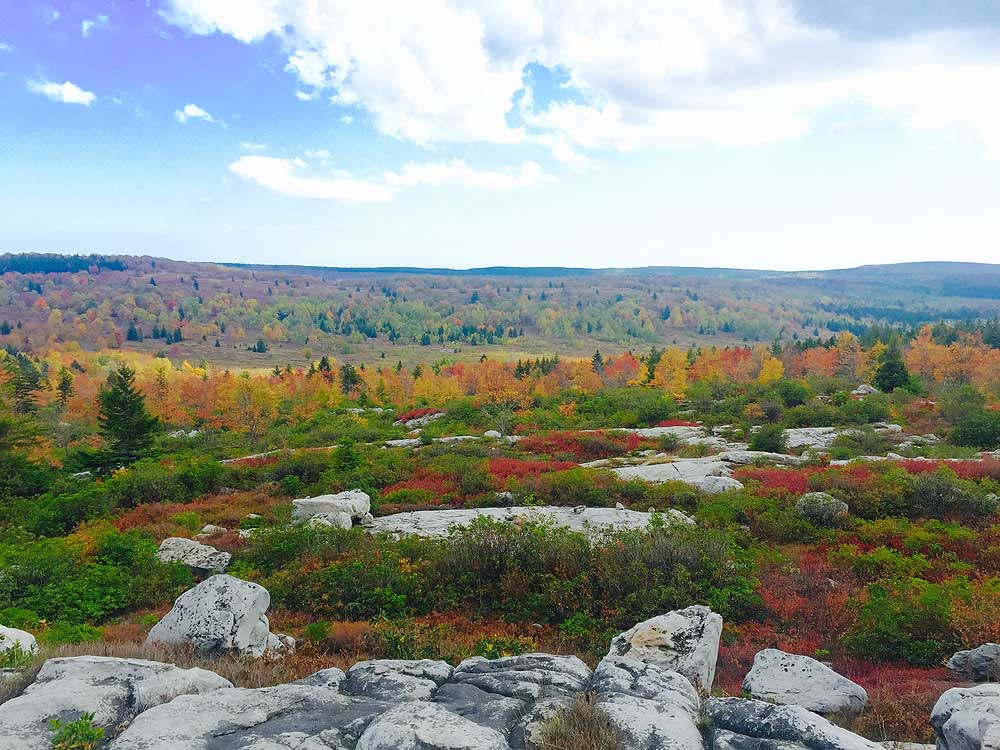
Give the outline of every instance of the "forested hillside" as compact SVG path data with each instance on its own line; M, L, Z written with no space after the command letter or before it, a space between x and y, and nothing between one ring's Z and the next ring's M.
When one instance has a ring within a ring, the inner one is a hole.
M349 361L475 359L485 354L506 359L556 354L590 355L596 348L610 354L645 350L653 345L736 346L777 343L796 345L826 341L837 332L852 331L869 346L887 326L908 337L923 323L945 320L979 326L1000 313L1000 267L937 264L801 274L665 268L622 270L552 269L484 269L468 272L405 270L235 267L140 257L0 256L0 345L27 352L77 345L85 350L124 349L222 365L270 367L276 364L304 365L323 353ZM1000 343L995 326L986 330L987 340Z

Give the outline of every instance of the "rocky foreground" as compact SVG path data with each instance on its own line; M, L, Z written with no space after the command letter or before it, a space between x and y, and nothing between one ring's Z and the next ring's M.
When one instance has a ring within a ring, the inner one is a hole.
M45 750L51 747L50 719L72 721L87 713L105 733L103 747L114 750L540 750L539 731L551 717L585 693L618 730L624 750L879 750L879 745L837 726L823 715L849 715L863 710L868 700L864 689L816 660L771 649L760 652L742 687L746 697L710 698L723 619L705 606L692 606L642 622L612 640L608 654L593 671L577 657L536 653L497 659L469 658L455 667L433 660L374 660L357 663L347 671L329 668L293 683L256 689L238 688L211 670L143 660L92 656L49 659L24 693L0 705L0 750ZM191 646L208 658L225 653L274 659L295 644L286 637L270 633L266 613L270 598L264 588L226 575L214 575L184 594L149 635L148 642ZM1000 684L988 683L945 691L929 719L938 733L938 750L997 750L1000 744ZM981 666L993 651L958 654L958 662ZM5 639L33 646L33 642L7 629Z

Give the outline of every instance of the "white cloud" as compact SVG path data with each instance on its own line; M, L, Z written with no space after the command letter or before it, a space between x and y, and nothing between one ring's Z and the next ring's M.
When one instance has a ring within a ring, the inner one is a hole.
M266 150L267 146L264 144L248 141L242 141L240 145L242 149L250 151L257 151Z
M476 170L458 158L448 162L432 163L407 163L400 174L390 171L385 174L386 184L402 187L412 187L423 185L434 187L454 186L502 191L533 188L554 180L553 176L545 173L536 162L524 161L519 167L500 170Z
M313 93L296 92L304 100L323 94L336 104L364 108L379 133L421 144L480 142L512 144L532 140L550 147L554 158L573 167L587 164L578 148L624 150L697 142L742 146L787 140L805 135L824 111L857 102L896 119L904 127L922 129L967 128L1000 154L1000 100L987 93L1000 87L1000 45L987 29L946 32L915 32L892 40L861 38L808 24L797 15L794 0L664 0L634 4L624 13L619 0L507 0L451 0L297 3L284 0L171 0L166 18L197 33L222 32L248 43L276 35L288 51L287 71ZM535 84L524 84L524 65L533 62L568 73L564 100L549 101Z
M88 106L95 101L96 97L94 93L84 90L71 82L67 81L61 84L47 81L33 81L28 84L29 90L43 95L53 100L69 104L79 104Z
M192 103L188 103L181 110L175 110L173 114L176 120L182 124L192 119L200 119L210 123L217 123L218 121L206 111L200 107Z
M315 98L313 94L299 90L297 90L295 94L297 98L301 101L307 102L311 101Z
M344 114L340 119L341 123L347 125L351 125L354 121L354 116Z
M0 52L9 52L13 51L13 46L7 43L0 42Z
M437 163L407 163L400 172L386 171L381 180L358 178L343 170L327 170L323 176L304 176L308 163L300 158L282 158L259 156L244 156L229 166L230 171L267 189L289 196L330 200L345 203L387 202L398 190L420 186L435 187L454 187L506 191L535 188L555 180L535 162L527 161L516 167L493 170L478 170L458 159ZM305 152L308 159L319 159L323 164L330 155L326 149Z
M100 14L92 19L86 19L81 22L81 37L86 38L96 29L107 27L109 23L109 17L104 14Z
M353 204L372 202L383 202L391 199L394 191L391 187L378 183L338 177L330 178L302 177L297 173L306 165L300 160L259 156L243 156L228 167L233 173L275 192L294 197L321 199Z

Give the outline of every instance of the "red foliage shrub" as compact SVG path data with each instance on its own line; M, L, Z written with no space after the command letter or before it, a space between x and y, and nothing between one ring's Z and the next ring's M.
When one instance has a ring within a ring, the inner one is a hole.
M734 471L734 477L741 481L748 480L759 482L763 494L773 494L786 492L800 495L808 492L808 481L810 476L816 472L815 468L794 469L771 467L745 467Z
M410 478L386 487L382 489L381 494L384 498L394 491L409 489L414 490L424 490L438 497L451 496L458 494L458 487L450 478L421 466L413 474Z
M442 413L440 409L432 408L420 408L409 411L399 415L398 414L397 421L403 421L403 422L432 414Z
M282 456L278 454L273 455L259 456L235 459L229 462L230 465L238 466L248 468L259 468L273 465L278 463Z
M670 420L665 420L661 421L656 424L657 427L673 427L677 426L692 427L697 427L701 426L700 423L696 422L678 419L672 419Z
M534 476L551 471L559 471L575 467L576 463L563 461L535 461L512 458L498 457L489 460L489 473L496 479L503 483L512 478L522 479L528 476Z
M643 440L636 434L599 431L591 432L577 432L565 431L530 436L520 441L517 446L524 452L568 457L579 461L587 461L610 457L636 450Z

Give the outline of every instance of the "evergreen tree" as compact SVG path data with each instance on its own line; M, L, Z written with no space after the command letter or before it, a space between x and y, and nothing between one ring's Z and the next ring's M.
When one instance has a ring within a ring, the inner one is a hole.
M910 383L910 375L907 369L898 346L894 344L887 348L882 357L882 362L873 379L873 385L883 392L890 393L897 388L906 388Z
M360 376L352 364L346 364L341 367L340 371L341 389L344 394L349 394L362 382Z
M121 466L133 463L149 451L154 433L159 425L159 420L148 412L143 394L135 387L135 372L124 365L109 374L107 381L98 398L99 404L98 422L100 431L108 444L106 466Z
M70 371L63 367L60 371L56 388L58 395L58 400L61 408L65 408L70 397L75 393L74 380Z
M604 369L604 359L599 350L596 350L592 358L592 364L593 368L596 373L602 373Z

